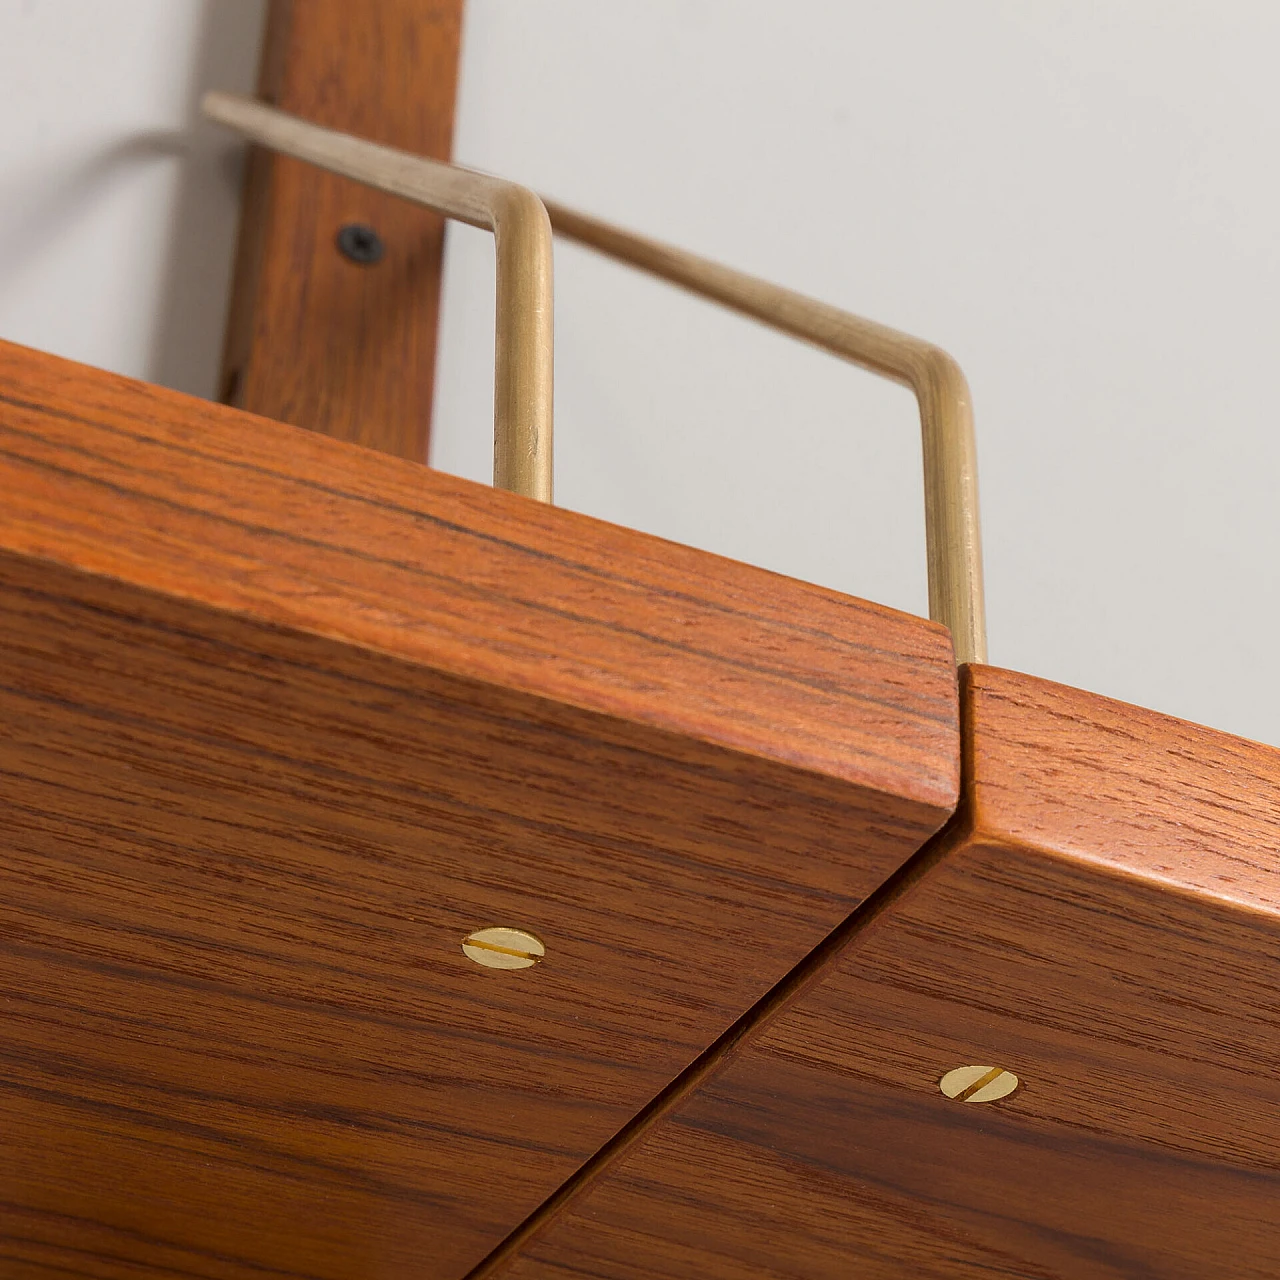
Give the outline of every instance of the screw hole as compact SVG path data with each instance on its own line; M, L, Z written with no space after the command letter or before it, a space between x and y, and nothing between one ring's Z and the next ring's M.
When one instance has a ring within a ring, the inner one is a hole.
M343 226L337 234L336 243L339 250L350 262L365 266L373 265L381 261L385 253L385 247L381 238L373 228L365 224L354 223Z

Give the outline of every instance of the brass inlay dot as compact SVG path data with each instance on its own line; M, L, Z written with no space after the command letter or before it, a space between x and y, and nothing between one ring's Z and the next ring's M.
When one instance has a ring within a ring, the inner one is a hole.
M1002 1068L979 1065L970 1065L956 1068L946 1073L938 1084L944 1096L961 1102L976 1103L996 1101L1009 1095L1018 1087L1019 1081L1016 1075Z
M523 969L538 963L545 956L545 946L536 936L523 930L501 927L491 927L474 931L463 940L462 951L470 959L483 966L500 969Z

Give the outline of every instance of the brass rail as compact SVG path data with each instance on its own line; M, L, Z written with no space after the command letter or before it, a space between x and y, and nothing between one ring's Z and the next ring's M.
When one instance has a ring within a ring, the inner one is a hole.
M834 353L866 369L908 386L917 396L922 432L930 617L950 627L958 662L986 662L985 612L975 445L970 394L963 372L945 351L924 341L687 252L634 234L543 199L556 233Z
M552 239L546 210L536 194L517 184L383 146L318 126L250 99L211 91L202 98L203 114L259 144L425 206L447 216L494 232L496 259L496 296L494 424L494 485L544 502L552 500L553 360Z
M546 218L556 233L820 347L910 388L917 398L922 430L930 617L951 629L957 662L986 662L985 612L974 434L970 395L963 373L949 354L931 344L687 252L631 233L535 196L525 188L464 169L400 152L309 124L251 100L218 93L205 95L204 112L255 141L495 232L498 258L497 355L495 370L495 485L549 501L551 496L551 267Z

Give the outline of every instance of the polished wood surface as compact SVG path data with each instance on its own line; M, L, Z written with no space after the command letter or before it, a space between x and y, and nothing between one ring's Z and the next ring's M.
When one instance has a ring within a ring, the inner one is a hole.
M425 462L431 411L444 231L439 215L292 159L258 151L250 158L223 368L223 399L252 412ZM445 161L451 153L463 0L271 0L258 93L267 101L315 122ZM385 245L385 257L374 266L355 265L338 251L335 240L340 228L353 222L374 227Z
M687 1074L665 1108L649 1116L475 1274L508 1280L605 1277L609 1280L1026 1277L1042 1280L1232 1280L1280 1274L1280 751L1047 682L990 668L968 668L962 692L966 771L962 818L846 925L847 937ZM1019 1090L1000 1102L965 1105L942 1096L937 1083L946 1070L970 1063L1002 1066L1022 1078Z
M951 812L958 790L957 702L951 644L939 626L296 429L0 344L0 805L0 1255L10 1276L457 1277L474 1265L902 863ZM520 972L481 968L462 955L462 938L487 925L526 928L546 944L546 959Z

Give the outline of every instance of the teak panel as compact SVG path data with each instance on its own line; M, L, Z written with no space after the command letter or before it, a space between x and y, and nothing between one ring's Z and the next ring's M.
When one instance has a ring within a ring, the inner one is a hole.
M853 919L829 959L804 966L791 992L688 1074L665 1109L637 1127L477 1274L509 1280L600 1277L616 1280L1029 1277L1039 1280L1229 1280L1280 1276L1280 751L1074 690L991 668L969 668L961 687L966 781L961 819ZM952 1066L999 1065L1018 1073L1023 1085L1002 1102L966 1105L943 1097L936 1083Z
M0 346L0 799L0 1252L22 1276L361 1277L458 1277L484 1256L901 864L952 811L959 787L956 681L947 634L934 624L278 424L9 346ZM533 929L549 952L537 968L503 973L473 965L459 949L469 931L497 923Z
M250 411L418 461L427 459L444 243L444 220L426 209L286 157L255 150L248 168L223 367L223 400ZM313 122L436 159L451 158L463 0L270 0L258 93L264 100ZM373 227L386 249L380 263L356 264L339 253L335 237L349 223Z

